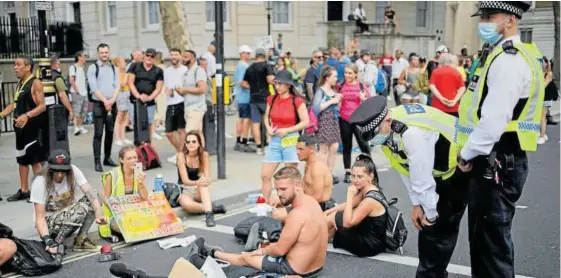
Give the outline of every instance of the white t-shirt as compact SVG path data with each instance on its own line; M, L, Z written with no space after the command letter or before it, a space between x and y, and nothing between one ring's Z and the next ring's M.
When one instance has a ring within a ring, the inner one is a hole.
M216 73L216 59L214 55L210 52L206 51L208 52L203 53L201 57L208 61L207 71L209 76L214 76Z
M183 86L183 77L186 73L188 69L185 65L181 65L177 68L173 67L175 66L170 66L164 69L164 87L168 89L173 89L173 95L169 96L166 91L165 93L167 97L167 105L175 105L184 102L184 97L176 92L175 89L178 86Z
M45 185L45 179L42 175L35 177L31 185L30 203L42 204L46 205L46 215L52 214L54 212L63 209L77 201L79 195L77 191L79 189L88 182L81 170L79 170L76 166L72 165L72 169L75 181L75 185L74 200L70 200L70 188L65 177L61 183L54 183L54 191L47 195L47 191ZM35 210L33 210L34 217L33 218L35 221Z
M69 76L71 77L75 76L76 78L75 82L77 87L78 87L79 92L78 93L82 96L87 96L87 88L86 81L87 83L85 71L83 66L79 66L76 64L74 64L69 67ZM69 89L71 93L76 93L71 85Z

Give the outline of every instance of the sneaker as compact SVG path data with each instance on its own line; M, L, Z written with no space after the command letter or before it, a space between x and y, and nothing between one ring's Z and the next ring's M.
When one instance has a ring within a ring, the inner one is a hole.
M246 144L244 144L243 146L242 144L241 150L242 152L249 153L256 153L256 149L255 149L250 146Z
M216 214L223 214L227 213L227 209L226 209L225 205L221 204L214 204L213 202L212 207L212 212Z
M173 155L173 156L167 158L167 161L172 164L176 164L177 160L177 155Z
M345 174L344 181L346 183L350 183L351 181L351 174L350 172L346 172Z
M121 140L117 140L113 143L117 146L120 147L124 146L124 142Z
M261 148L257 148L256 153L258 155L264 155L263 149Z
M545 143L546 141L545 137L539 137L538 141L537 139L537 144L541 144L540 145Z
M22 192L22 191L20 188L15 194L7 198L7 201L10 202L25 200L27 200L29 197L30 199L30 193L29 191L25 192Z
M88 252L98 252L101 250L101 246L100 246L96 244L90 239L85 235L81 235L83 236L77 236L74 241L73 251L79 252L83 251Z
M205 215L205 222L207 227L212 227L216 226L216 223L214 219L214 215L213 212L206 212Z
M261 242L262 241L260 237L259 230L259 223L254 223L251 227L248 236L244 249L246 252L250 252L256 250Z
M545 135L544 138L547 142L548 140L548 135Z
M223 251L223 248L222 248L218 246L211 246L206 244L205 242L205 238L201 237L198 237L194 242L198 249L198 254L204 257L205 258L212 255L213 251Z
M80 135L81 131L81 129L79 128L75 128L74 131L73 135L76 136Z
M334 184L338 184L340 182L339 178L335 175L332 175L333 183Z
M159 140L162 140L163 138L161 135L156 132L155 131L152 135L152 138Z
M124 144L128 145L132 145L133 143L133 142L127 139L125 139L123 140Z
M236 142L235 146L234 147L234 151L240 151L242 147L242 144L240 142Z
M82 134L87 134L88 132L88 130L82 126L81 125L80 130Z
M156 129L156 131L163 132L165 131L165 126L163 125L159 125Z

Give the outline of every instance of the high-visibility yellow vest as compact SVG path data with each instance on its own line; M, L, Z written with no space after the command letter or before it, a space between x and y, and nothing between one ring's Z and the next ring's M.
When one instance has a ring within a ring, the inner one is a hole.
M509 51L517 50L516 54L505 53L504 55L521 55L531 69L532 73L532 83L527 101L521 113L517 119L511 121L507 126L505 132L516 132L521 149L525 151L535 151L537 148L537 142L540 131L540 122L545 91L544 76L541 64L542 55L535 44L515 43ZM478 113L480 109L480 104L484 91L487 90L487 86L485 86L489 68L497 56L505 52L505 48L496 46L487 58L484 65L476 70L474 75L471 79L468 87L460 102L459 112L460 122L458 130L459 141L462 145L466 143L471 133L477 125L479 121ZM494 93L509 93L507 92L491 92ZM510 70L507 68L500 70ZM518 82L514 80L511 82Z
M125 196L125 191L124 176L121 167L117 167L112 170L102 174L102 184L104 184L106 177L110 175L111 179L112 187L111 196ZM104 215L107 219L107 224L101 225L98 226L98 230L101 237L105 238L111 236L112 232L110 228L110 223L113 217L110 209L102 201L102 208ZM138 194L138 185L136 179L134 179L133 186L133 194Z
M445 179L449 178L454 174L457 164L457 152L460 150L457 143L457 129L458 119L435 108L420 104L404 104L391 109L391 115L392 119L399 121L410 127L414 126L437 132L447 140L449 145L447 153L435 153L435 157L439 157L446 156L447 161L447 165L434 165L433 176ZM393 134L394 143L397 143L397 148L393 148L385 144L381 147L385 155L389 160L392 168L405 176L409 176L408 156L405 150L402 139L401 134L395 133Z

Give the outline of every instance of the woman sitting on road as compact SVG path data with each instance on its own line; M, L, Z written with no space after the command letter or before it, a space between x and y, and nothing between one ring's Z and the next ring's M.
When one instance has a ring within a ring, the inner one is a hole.
M189 213L205 213L205 220L207 227L212 227L216 225L214 218L214 213L226 213L226 209L224 205L214 205L211 201L209 187L212 181L210 177L210 171L209 154L205 151L201 144L201 138L199 132L191 130L187 133L185 139L185 145L182 152L177 154L177 164L180 180L180 184L183 184L183 191L178 200L182 208Z
M145 173L142 172L134 173L135 165L138 161L136 150L133 145L128 145L121 148L119 152L119 166L108 172L102 174L102 180L104 189L103 208L104 215L108 218L108 224L98 226L100 236L111 242L116 242L120 239L112 233L121 233L120 229L112 215L106 197L120 196L138 194L146 201L148 198L148 192L145 185Z
M348 187L347 194L347 202L339 205L325 212L327 219L329 235L330 240L332 237L334 247L343 249L359 257L365 257L374 256L385 250L386 246L385 240L386 218L386 211L382 203L376 200L372 195L376 191L381 193L378 183L378 178L375 165L370 156L361 153L352 167L351 183Z

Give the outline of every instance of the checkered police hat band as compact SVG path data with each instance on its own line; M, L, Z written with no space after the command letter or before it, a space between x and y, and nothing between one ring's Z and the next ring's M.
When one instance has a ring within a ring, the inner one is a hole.
M388 112L388 107L386 106L382 112L376 117L374 119L364 126L358 126L359 131L362 133L370 132L371 131L375 130L378 126L385 118Z
M518 17L522 17L523 13L522 9L511 4L506 2L496 1L481 1L479 5L479 9L496 9L503 10L518 16Z

